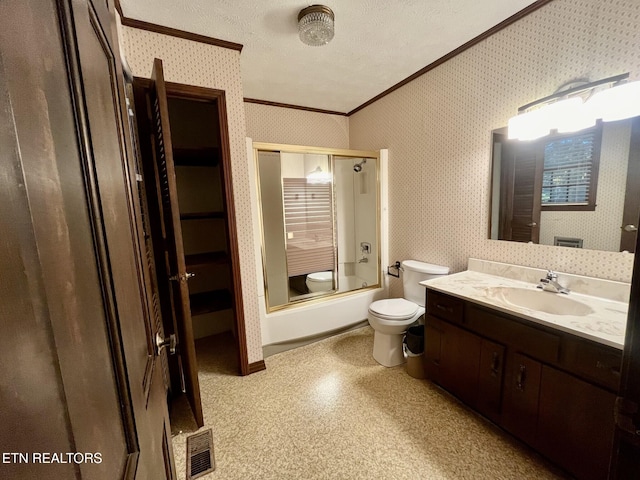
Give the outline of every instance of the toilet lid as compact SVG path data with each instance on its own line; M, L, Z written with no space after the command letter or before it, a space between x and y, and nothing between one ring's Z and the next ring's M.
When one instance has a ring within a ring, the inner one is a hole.
M375 314L387 317L396 318L412 317L417 311L419 307L414 303L404 299L405 298L395 298L393 299L386 299L373 302L369 307L369 311Z
M317 281L331 281L333 278L333 272L329 271L324 271L322 272L316 272L308 274L307 273L307 278L308 280Z

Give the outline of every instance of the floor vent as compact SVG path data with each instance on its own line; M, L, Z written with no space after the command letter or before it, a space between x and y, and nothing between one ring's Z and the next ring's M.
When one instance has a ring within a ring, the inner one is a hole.
M187 441L186 445L187 451L186 480L194 479L198 478L215 470L215 463L211 428L202 432L187 437Z

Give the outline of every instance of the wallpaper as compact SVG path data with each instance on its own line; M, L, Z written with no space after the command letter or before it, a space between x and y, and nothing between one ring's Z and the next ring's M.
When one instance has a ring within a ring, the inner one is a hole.
M163 60L165 79L172 82L225 90L232 166L233 191L240 258L240 266L249 364L263 359L259 316L257 300L257 283L255 265L249 178L245 139L246 135L245 119L240 67L240 52L128 27L123 27L123 50L134 75L149 78L154 58L159 58Z
M245 103L245 111L248 137L257 142L288 144L334 148L349 149L349 120L347 116L325 114L295 109L286 108L250 103Z
M412 258L451 267L453 272L465 270L468 257L484 259L630 282L634 256L630 254L605 252L488 240L491 158L490 131L504 126L519 106L550 94L566 82L580 78L595 80L630 71L631 79L640 79L640 3L636 0L555 0L357 113L349 117L350 149L389 149L389 209L390 261ZM401 294L401 282L393 281L391 288L392 297Z
M164 60L167 80L226 90L232 160L232 166L249 361L254 362L262 358L248 168L245 136L255 141L370 150L389 148L389 237L390 261L412 258L450 267L453 272L464 270L470 257L630 282L634 255L625 253L604 252L488 240L491 157L491 130L504 126L519 106L548 95L567 82L582 78L595 80L630 71L631 79L640 79L640 4L637 0L555 0L350 117L324 114L243 102L239 52L125 27L123 34L123 49L135 75L149 76L154 56ZM391 285L391 296L401 296L401 283L394 279Z

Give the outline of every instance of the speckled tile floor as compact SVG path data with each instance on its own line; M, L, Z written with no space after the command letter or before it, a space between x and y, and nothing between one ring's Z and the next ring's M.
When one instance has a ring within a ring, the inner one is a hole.
M475 479L554 479L563 477L532 452L428 382L410 377L403 366L388 368L378 365L372 357L373 329L365 327L309 345L266 358L267 370L245 377L236 376L231 338L223 335L199 341L197 345L200 384L206 428L212 427L215 447L216 471L200 478L229 480L304 479ZM187 422L176 426L184 431L172 437L178 478L184 480L186 437L192 429Z

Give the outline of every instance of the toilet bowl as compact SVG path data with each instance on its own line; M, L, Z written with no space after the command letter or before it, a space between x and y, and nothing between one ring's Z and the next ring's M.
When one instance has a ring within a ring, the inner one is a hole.
M305 282L308 288L311 293L324 292L333 290L333 271L321 271L323 272L318 272L307 274Z
M425 312L425 287L418 282L448 274L450 268L412 260L407 260L402 263L404 298L387 299L375 301L369 306L368 315L368 322L374 330L373 358L380 364L387 367L392 367L404 363L405 359L402 346L403 336L408 327L417 321Z

